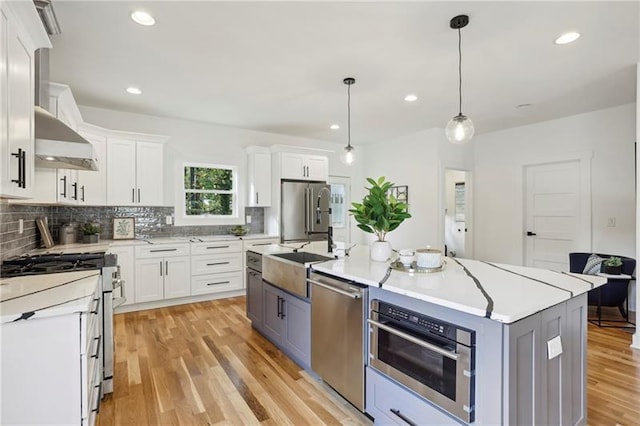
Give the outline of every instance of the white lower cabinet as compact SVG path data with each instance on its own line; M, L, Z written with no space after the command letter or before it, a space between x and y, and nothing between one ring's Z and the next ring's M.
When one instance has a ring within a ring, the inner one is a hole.
M0 397L0 424L58 424L93 425L98 411L101 397L102 362L100 350L102 346L100 301L102 297L102 287L98 285L93 298L82 312L41 318L35 317L31 319L2 324L1 329L2 338L0 370L2 374Z
M191 270L191 295L200 295L225 292L235 290L241 290L244 285L242 269L243 265L241 241L225 241L223 242L212 242L192 243Z
M190 251L189 244L177 244L175 245L166 245L135 247L135 303L149 302L186 296L190 296Z

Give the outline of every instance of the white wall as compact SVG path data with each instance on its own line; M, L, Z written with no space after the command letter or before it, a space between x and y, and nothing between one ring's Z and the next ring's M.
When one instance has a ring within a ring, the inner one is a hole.
M85 106L79 106L85 122L112 130L117 130L166 135L170 137L169 141L165 144L164 159L165 204L173 207L175 198L175 187L180 175L182 162L205 162L238 165L242 188L244 187L246 171L246 154L243 148L250 145L270 146L278 144L326 150L316 153L329 156L330 175L349 176L355 181L362 178L363 161L359 161L353 166L349 167L342 164L338 156L345 145L330 142L214 125L197 122L130 113ZM356 152L360 153L362 149L356 145ZM243 198L247 191L242 190Z
M394 249L425 247L429 245L443 249L444 233L444 197L442 189L445 167L464 169L470 169L472 149L467 146L458 146L450 144L445 138L443 129L431 129L392 140L366 146L364 172L366 176L376 178L382 175L397 185L408 185L409 204L412 217L387 237ZM362 180L362 188L367 183ZM366 239L371 242L373 236Z
M475 258L518 265L523 263L523 214L522 163L578 153L592 152L592 251L635 257L634 145L635 137L635 104L622 106L477 136L473 142L475 151L474 182L476 232L475 237ZM616 219L616 227L607 227L607 220L612 217Z

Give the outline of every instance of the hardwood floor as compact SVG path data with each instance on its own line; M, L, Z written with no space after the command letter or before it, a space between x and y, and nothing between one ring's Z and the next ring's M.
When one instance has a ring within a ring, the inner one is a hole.
M116 344L114 393L103 400L97 420L98 426L132 424L140 425L175 424L213 424L217 423L239 425L260 423L266 425L340 424L355 425L372 423L367 418L342 399L330 388L301 369L258 333L254 331L245 315L244 297L239 297L152 310L115 315L115 338Z
M371 424L370 420L338 396L333 390L301 369L253 329L245 315L244 297L235 298L115 315L115 392L103 400L97 420L97 425L220 424L246 425L260 423L266 425L301 424ZM588 424L593 426L608 425L640 425L640 351L630 349L631 333L619 329L601 328L588 324Z

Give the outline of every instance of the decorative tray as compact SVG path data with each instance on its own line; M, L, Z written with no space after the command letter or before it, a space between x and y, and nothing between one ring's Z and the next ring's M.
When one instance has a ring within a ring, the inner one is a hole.
M441 266L433 268L422 267L418 267L416 261L414 261L409 265L405 265L398 261L393 262L389 265L392 269L404 272L413 273L434 273L443 271L447 262L444 259Z

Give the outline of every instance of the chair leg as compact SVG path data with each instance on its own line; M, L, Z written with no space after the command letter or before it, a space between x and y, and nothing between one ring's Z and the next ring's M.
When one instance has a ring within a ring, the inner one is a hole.
M625 309L625 308L622 304L618 306L618 308L620 312L624 319L628 319L628 314Z

